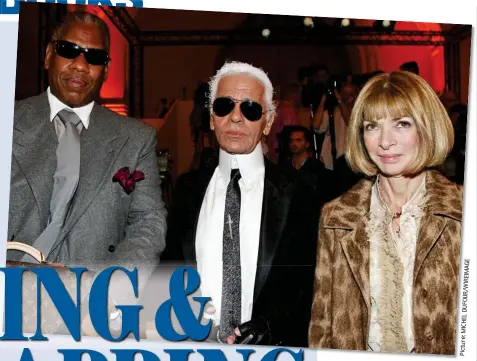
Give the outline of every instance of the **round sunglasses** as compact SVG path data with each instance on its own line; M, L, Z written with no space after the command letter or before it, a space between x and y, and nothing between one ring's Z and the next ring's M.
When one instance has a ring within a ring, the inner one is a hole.
M247 120L252 121L259 121L264 113L262 105L257 102L250 100L236 100L230 97L219 97L214 100L212 107L213 113L219 117L223 117L229 115L234 109L236 104L240 104L240 110L243 115Z
M74 43L64 40L55 40L54 43L54 47L57 54L62 57L68 59L75 59L83 53L87 63L91 65L102 66L107 64L110 59L107 51L102 49L87 48L83 48Z

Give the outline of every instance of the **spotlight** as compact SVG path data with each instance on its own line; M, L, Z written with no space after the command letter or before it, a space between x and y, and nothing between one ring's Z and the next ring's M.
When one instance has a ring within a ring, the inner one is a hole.
M344 30L348 30L353 28L354 26L355 25L353 20L348 18L343 18L341 19L336 19L336 20L333 25L336 29L337 28Z
M373 25L374 28L377 29L389 31L393 31L396 24L396 22L395 21L385 20L376 20Z
M346 18L345 18L341 20L341 27L347 27L351 25L351 23L350 19Z
M304 25L307 27L312 28L314 27L314 23L312 18L310 17L305 17L303 21Z
M270 30L267 28L266 28L262 30L262 36L266 38L268 38L270 34Z

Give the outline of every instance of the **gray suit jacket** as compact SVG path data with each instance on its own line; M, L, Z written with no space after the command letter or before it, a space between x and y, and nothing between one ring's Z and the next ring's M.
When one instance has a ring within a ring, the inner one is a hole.
M47 260L70 265L92 266L115 265L135 266L147 263L157 264L165 246L166 212L162 198L156 155L156 134L154 129L134 119L119 115L95 103L92 112L88 129L83 129L81 140L81 159L79 184L62 231ZM8 239L31 245L47 226L50 200L53 187L53 177L56 167L56 149L58 142L53 123L49 121L50 109L46 93L19 102L15 105L12 156ZM137 183L133 192L128 195L119 183L113 181L113 175L122 167L129 167L130 171L138 170L145 174L145 179ZM11 250L7 259L18 260L23 255Z

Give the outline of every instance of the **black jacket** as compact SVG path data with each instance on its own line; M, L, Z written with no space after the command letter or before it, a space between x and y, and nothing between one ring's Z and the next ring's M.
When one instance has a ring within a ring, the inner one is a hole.
M310 195L310 189L299 180L294 173L282 169L265 159L265 178L259 248L254 294L253 318L263 317L269 322L272 336L272 345L307 347L307 333L310 317L316 252L319 212L309 212L313 199ZM213 170L197 170L183 175L179 178L174 191L172 204L169 215L165 252L161 258L161 262L187 263L192 264L196 263L195 246L195 236L198 218L207 187L213 174ZM319 209L322 205L315 205Z

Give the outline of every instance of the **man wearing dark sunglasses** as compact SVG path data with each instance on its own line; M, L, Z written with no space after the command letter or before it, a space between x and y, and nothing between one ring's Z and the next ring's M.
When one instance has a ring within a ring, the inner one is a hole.
M48 71L48 77L51 93L61 101L71 107L82 107L98 99L102 85L107 76L110 60L109 55L110 41L109 32L106 32L108 26L101 32L100 22L98 25L82 21L74 21L72 25L60 32L56 32L46 50L45 67Z
M272 100L273 87L267 75L260 69L245 63L232 62L224 65L210 81L210 123L220 146L218 166L213 173L185 174L175 189L169 215L166 248L162 259L196 264L201 278L201 294L212 298L207 311L214 324L210 337L224 343L298 346L305 346L309 319L302 319L303 310L311 307L311 297L303 298L304 294L310 294L314 265L306 263L307 245L317 239L310 240L306 215L300 210L309 197L298 195L300 191L294 183L294 176L291 172L283 171L264 157L261 145L261 137L269 132L275 116L275 106Z
M100 90L108 72L110 40L108 25L95 15L83 12L69 14L64 22L57 27L46 50L45 67L48 71L49 87L44 93L17 103L15 107L9 221L9 239L29 244L43 252L47 260L68 265L75 264L95 269L110 265L123 265L130 268L149 265L155 266L165 243L166 212L163 204L156 155L156 133L154 129L136 120L117 114L98 104ZM25 260L22 253L11 253L8 257L13 260ZM139 288L147 276L149 270L139 274ZM120 297L115 295L114 301L119 301Z

